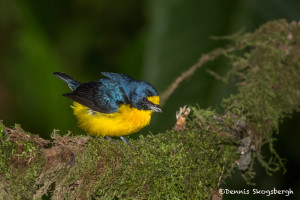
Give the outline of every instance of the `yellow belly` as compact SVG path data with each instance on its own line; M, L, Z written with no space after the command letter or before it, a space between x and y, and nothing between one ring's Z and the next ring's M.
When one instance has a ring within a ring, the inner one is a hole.
M86 107L78 103L74 102L73 107L73 112L77 119L80 127L84 129L88 134L95 136L118 136L118 137L131 134L137 132L141 129L146 126L150 123L152 111L144 110L139 110L128 105L121 105L116 113L106 114L98 112L93 113Z

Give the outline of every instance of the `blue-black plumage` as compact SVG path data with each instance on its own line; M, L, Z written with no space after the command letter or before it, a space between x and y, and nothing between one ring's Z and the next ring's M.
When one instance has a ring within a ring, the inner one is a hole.
M154 102L149 101L147 97L158 96L156 89L150 84L146 82L136 80L129 76L124 74L107 72L102 72L102 75L108 78L102 78L97 81L84 83L80 83L69 76L61 72L54 72L54 74L62 80L65 81L72 90L72 92L63 95L95 111L103 113L116 113L121 104L129 104L139 110L151 110L155 112L161 112L159 105L152 103Z

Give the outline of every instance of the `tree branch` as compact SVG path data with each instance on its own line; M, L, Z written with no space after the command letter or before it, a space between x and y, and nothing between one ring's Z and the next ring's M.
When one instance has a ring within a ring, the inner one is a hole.
M187 70L182 73L181 76L180 76L174 80L166 90L161 93L161 100L160 104L163 106L169 98L171 95L174 92L181 82L193 75L197 69L204 65L207 62L215 59L220 56L234 51L238 49L235 47L229 47L224 49L222 48L216 49L206 54L203 54L200 58L197 63L192 66Z

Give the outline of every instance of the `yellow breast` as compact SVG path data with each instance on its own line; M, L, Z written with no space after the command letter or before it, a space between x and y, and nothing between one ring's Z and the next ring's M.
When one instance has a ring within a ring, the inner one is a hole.
M116 113L106 114L98 112L93 112L88 108L78 103L74 102L73 107L73 112L77 119L80 127L84 129L88 134L95 136L122 136L137 132L141 129L146 126L150 123L152 111L144 110L139 110L129 105L121 105Z

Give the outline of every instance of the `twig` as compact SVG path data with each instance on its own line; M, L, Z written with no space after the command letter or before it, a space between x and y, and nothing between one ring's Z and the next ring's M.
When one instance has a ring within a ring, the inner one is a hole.
M217 187L219 187L222 179L223 173L224 175L225 166L223 165L221 173L218 179L218 182ZM225 159L224 157L224 161L225 163Z
M175 80L168 88L168 89L161 93L160 97L161 101L160 104L163 106L182 81L188 78L195 73L195 71L199 68L204 64L209 61L215 59L215 58L224 54L229 53L236 50L238 48L234 47L229 47L225 49L221 48L214 50L206 54L203 54L198 61L198 62L191 67L186 71L184 72L177 78Z
M186 124L186 120L191 110L190 108L185 105L184 107L180 107L179 111L176 112L176 118L177 120L175 125L172 129L177 131L185 129Z

